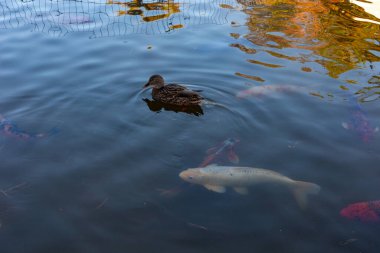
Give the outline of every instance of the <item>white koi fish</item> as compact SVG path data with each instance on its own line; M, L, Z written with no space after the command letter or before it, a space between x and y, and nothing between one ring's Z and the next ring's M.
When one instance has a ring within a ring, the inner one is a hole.
M236 95L237 98L245 98L251 96L266 96L270 95L274 93L291 92L301 92L303 91L303 87L299 87L292 85L262 85L260 86L254 86L248 89L237 92Z
M213 164L206 167L189 169L182 171L179 175L183 180L190 183L202 185L209 190L220 193L224 193L226 191L226 187L232 187L238 194L248 194L248 188L249 186L261 183L271 183L283 185L289 188L292 192L296 200L301 208L305 208L307 204L307 195L312 194L318 194L321 188L317 184L306 182L293 180L279 173L270 170L246 167L240 167L220 166Z

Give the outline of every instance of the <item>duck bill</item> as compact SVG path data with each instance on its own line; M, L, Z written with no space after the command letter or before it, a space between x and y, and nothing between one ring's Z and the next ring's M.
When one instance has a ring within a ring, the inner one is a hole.
M145 84L144 84L143 88L146 88L150 86L150 85L151 84L147 83Z

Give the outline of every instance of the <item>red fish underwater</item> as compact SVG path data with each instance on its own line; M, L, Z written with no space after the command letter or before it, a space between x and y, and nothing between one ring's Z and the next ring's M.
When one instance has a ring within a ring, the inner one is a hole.
M375 133L379 131L378 127L374 128L372 127L368 118L366 114L358 103L355 101L352 109L351 110L351 114L350 121L348 122L342 122L342 125L345 129L355 131L362 141L367 142L368 142L374 139Z
M380 201L378 200L376 201L360 202L351 204L344 208L340 211L340 215L348 219L353 220L358 220L362 222L380 222Z
M19 129L16 125L9 120L0 115L0 132L5 135L8 136L13 137L24 140L43 138L51 135L57 131L56 129L53 129L47 132L43 133L38 133L32 134L34 133L29 133Z
M298 92L303 90L303 88L292 85L263 85L259 86L254 86L246 90L244 90L237 92L236 97L239 98L245 98L251 96L268 96L274 93L283 92Z
M239 163L239 158L236 154L234 150L235 145L241 141L235 138L229 138L225 140L225 141L218 145L207 150L207 156L199 166L200 167L204 167L208 165L224 159L227 157L229 161L235 164Z

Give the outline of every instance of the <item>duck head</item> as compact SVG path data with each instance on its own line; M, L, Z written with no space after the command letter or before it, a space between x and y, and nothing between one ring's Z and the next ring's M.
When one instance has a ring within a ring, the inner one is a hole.
M149 79L148 83L146 83L143 87L145 88L150 87L154 87L152 88L158 89L164 86L164 80L162 76L158 75L152 75Z

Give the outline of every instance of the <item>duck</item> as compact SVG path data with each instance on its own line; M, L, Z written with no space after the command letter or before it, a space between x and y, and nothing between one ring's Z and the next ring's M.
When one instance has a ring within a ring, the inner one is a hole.
M185 107L200 106L204 98L196 91L191 90L184 86L175 83L171 84L165 84L164 78L160 75L151 75L148 82L143 86L145 88L152 87L152 98L156 101L168 105L178 106Z

